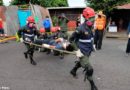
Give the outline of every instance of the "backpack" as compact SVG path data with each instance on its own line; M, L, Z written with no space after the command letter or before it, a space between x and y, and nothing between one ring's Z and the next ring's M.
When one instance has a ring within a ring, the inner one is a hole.
M45 28L50 28L51 26L50 20L49 19L45 19L43 22L44 29Z

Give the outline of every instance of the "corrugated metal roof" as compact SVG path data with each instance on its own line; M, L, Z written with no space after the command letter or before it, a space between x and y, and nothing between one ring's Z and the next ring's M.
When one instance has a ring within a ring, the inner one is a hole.
M83 9L87 7L50 7L46 9L76 9L78 8L81 9L79 8Z
M130 9L130 3L126 4L120 6L117 6L117 9Z

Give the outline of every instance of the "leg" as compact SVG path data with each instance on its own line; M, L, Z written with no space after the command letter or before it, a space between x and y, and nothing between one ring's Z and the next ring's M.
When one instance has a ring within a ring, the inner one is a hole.
M30 63L33 65L34 65L38 64L34 61L33 56L34 52L34 48L31 48L29 52Z
M100 30L99 32L99 36L98 49L100 50L102 46L103 34L103 30Z
M93 70L92 66L87 66L89 67L85 67L85 77L84 81L86 81L86 76L87 78L87 79L89 82L91 86L91 90L98 90L98 89L95 84L92 77L93 75Z
M89 56L83 56L80 60L81 65L84 69L85 74L84 79L85 82L86 80L86 79L90 82L91 88L91 90L97 90L97 88L94 82L92 77L93 75L93 69L89 61Z
M94 39L94 43L97 50L98 44L98 30L96 30L95 32Z
M28 58L28 54L30 50L30 45L25 43L24 42L26 49L27 47L27 51L25 52L24 53L25 58L27 59Z
M28 50L27 51L26 53L25 51L25 55L29 56L27 55L29 55L30 62L32 65L36 65L36 63L33 59L33 57L35 46L31 46L28 44L24 44L26 45Z
M126 51L126 54L129 54L130 52L130 37L128 40Z
M62 52L60 52L60 59L63 59L64 57L64 53Z
M81 67L81 65L79 61L77 61L75 66L74 67L70 72L70 74L74 77L78 76L76 74L77 70Z

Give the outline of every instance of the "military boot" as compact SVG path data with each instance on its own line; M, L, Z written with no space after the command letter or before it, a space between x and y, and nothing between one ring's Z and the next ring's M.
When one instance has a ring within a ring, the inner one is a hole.
M93 81L90 81L91 86L91 90L98 90L98 89L94 83Z
M27 52L24 52L24 55L27 60L28 56Z
M77 77L77 73L76 75L77 70L81 67L81 65L79 61L77 62L76 63L76 64L74 68L70 71L70 73L73 77Z
M33 59L33 55L30 55L30 63L33 65L37 65L37 64Z

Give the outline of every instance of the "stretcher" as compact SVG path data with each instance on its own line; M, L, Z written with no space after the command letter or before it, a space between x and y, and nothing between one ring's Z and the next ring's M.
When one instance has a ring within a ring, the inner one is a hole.
M64 50L57 49L44 47L42 45L34 44L36 43L31 43L24 41L24 43L36 46L36 47L45 48L57 51L64 53L76 55L76 53L75 52L71 52Z

